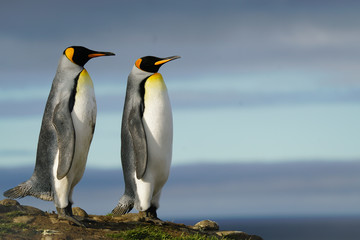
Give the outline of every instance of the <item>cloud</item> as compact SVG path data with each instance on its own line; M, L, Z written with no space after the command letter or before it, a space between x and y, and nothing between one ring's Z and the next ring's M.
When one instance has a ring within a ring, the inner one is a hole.
M137 57L149 54L154 54L166 56L173 54L183 55L184 59L173 69L183 69L188 72L261 70L286 67L297 68L304 67L309 68L318 67L329 70L348 69L350 63L352 70L358 72L353 63L359 58L355 52L360 33L355 23L359 19L355 10L359 4L354 2L341 5L336 1L329 1L326 6L305 1L301 3L294 1L274 1L267 3L260 1L228 1L224 3L217 1L183 1L175 4L164 1L147 2L109 1L99 4L95 2L76 2L69 5L62 2L50 4L46 2L30 4L23 0L21 7L9 3L2 7L0 18L3 28L0 44L6 47L0 64L2 71L20 68L27 71L36 68L40 71L54 68L63 49L71 44L81 44L94 48L104 48L118 53L118 59L99 61L99 68L109 71L118 68L127 73L130 69L127 63L131 65ZM15 17L11 12L18 12ZM67 17L62 17L65 12Z
M221 76L229 74L236 75L240 73L263 73L271 76L274 72L295 71L313 74L324 73L332 77L325 81L351 82L359 84L358 78L359 72L358 68L359 56L355 50L360 36L360 32L355 23L360 18L355 10L359 4L354 2L341 5L336 1L329 1L326 6L306 1L274 1L267 3L260 1L228 1L224 4L217 1L183 1L175 4L164 1L157 1L149 3L145 1L109 1L102 3L77 1L68 5L63 2L49 4L45 1L30 4L23 0L22 5L6 3L0 11L0 20L3 32L0 38L0 43L4 48L0 62L1 77L0 84L10 86L23 86L48 84L54 76L57 63L62 51L69 45L84 45L97 50L106 50L116 52L116 57L89 61L87 67L94 81L106 79L125 82L130 69L137 58L146 55L156 55L160 56L181 55L182 59L163 67L161 71L171 78L181 81L190 77L195 80L203 76ZM12 12L18 12L15 18ZM68 17L62 17L65 12Z

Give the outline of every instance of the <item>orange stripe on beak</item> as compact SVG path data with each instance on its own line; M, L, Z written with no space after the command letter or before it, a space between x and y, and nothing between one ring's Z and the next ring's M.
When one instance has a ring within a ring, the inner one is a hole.
M154 66L155 65L161 65L170 61L173 60L180 58L180 56L172 56L174 57L170 57L166 59L165 59L155 62Z
M155 65L160 65L172 60L173 59L164 59L166 60L162 60L155 62L154 66Z
M89 54L88 57L91 58L102 56L103 56L107 55L103 53L92 53L94 54Z

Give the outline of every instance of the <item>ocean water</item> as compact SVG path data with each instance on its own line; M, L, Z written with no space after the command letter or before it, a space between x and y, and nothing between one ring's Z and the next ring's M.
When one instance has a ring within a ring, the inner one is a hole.
M255 218L243 218L239 219L233 218L228 218L210 219L216 221L219 225L221 230L234 230L243 231L247 233L260 236L265 240L360 240L360 216L342 216L340 217L277 217ZM197 219L179 219L175 222L182 222L186 224L192 225L196 223Z

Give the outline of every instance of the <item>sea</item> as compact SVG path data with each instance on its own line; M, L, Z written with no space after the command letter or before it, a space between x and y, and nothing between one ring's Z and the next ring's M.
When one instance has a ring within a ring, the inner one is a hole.
M261 237L265 240L360 240L360 216L343 216L325 217L321 217L267 217L245 218L218 218L211 219L218 223L220 227L220 230L233 230L242 231L252 235L257 235ZM198 219L177 219L176 222L180 222L189 225L194 225Z

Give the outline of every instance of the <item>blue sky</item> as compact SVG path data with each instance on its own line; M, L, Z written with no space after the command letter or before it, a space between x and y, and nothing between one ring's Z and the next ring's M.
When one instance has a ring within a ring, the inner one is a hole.
M105 167L119 167L120 127L124 94L127 76L135 60L139 57L147 55L166 56L179 55L183 58L163 66L160 71L167 83L173 107L174 121L174 144L173 161L174 165L202 162L226 162L263 161L268 162L318 159L323 160L355 160L360 158L360 148L358 143L360 112L359 52L360 48L359 11L360 4L355 1L329 1L325 4L311 1L280 1L188 1L175 2L165 1L107 1L100 4L95 1L57 2L39 1L32 3L26 1L2 3L0 14L2 56L0 60L0 131L0 166L16 166L34 163L38 135L43 111L60 55L68 45L82 45L97 50L114 51L118 56L91 60L86 66L94 82L98 105L98 114L96 131L89 155L88 166Z

